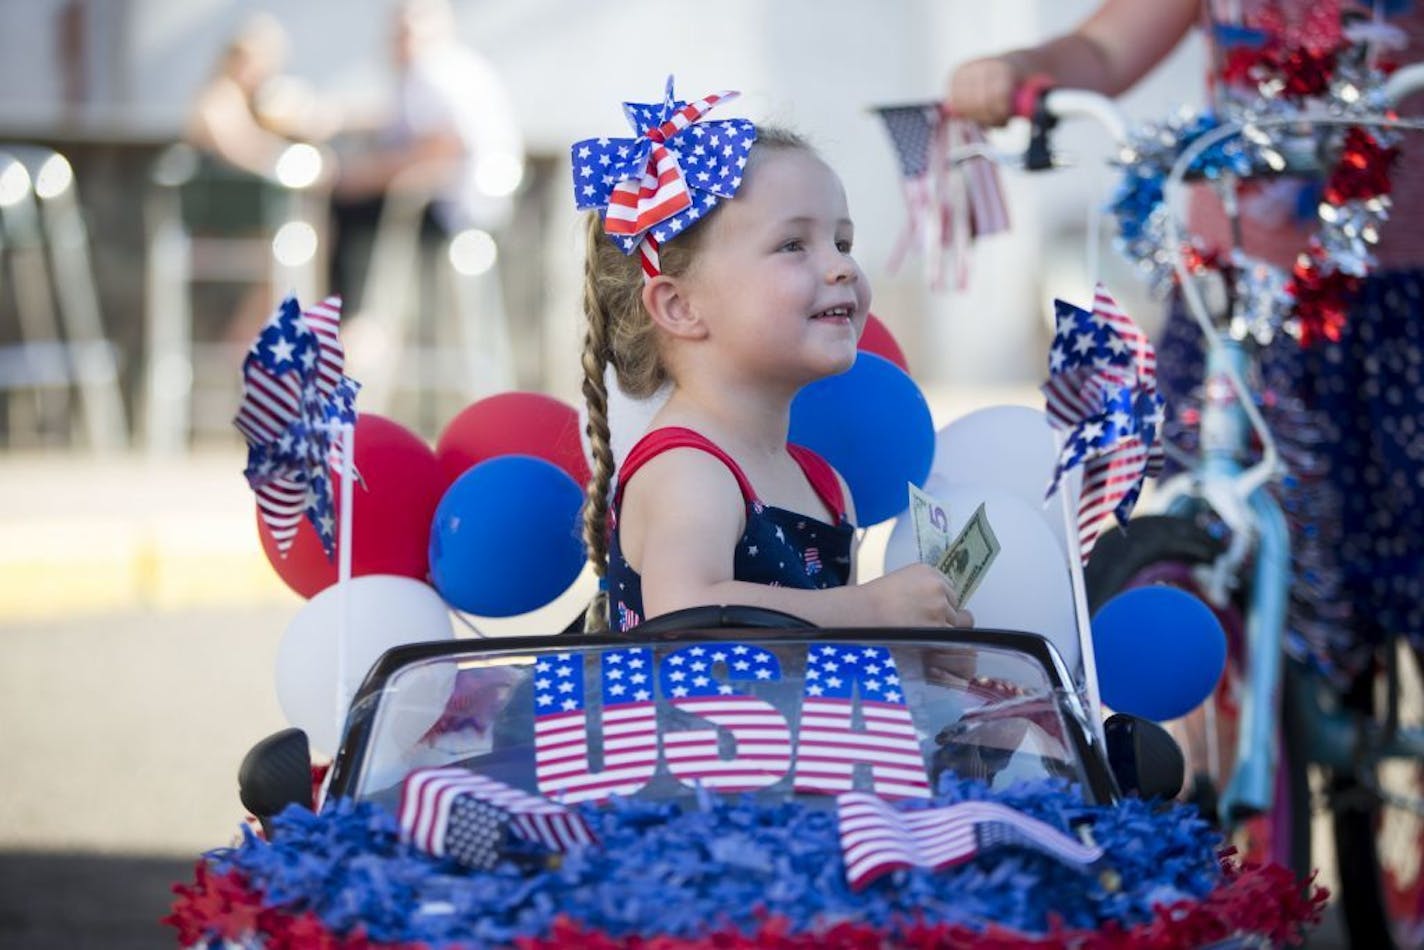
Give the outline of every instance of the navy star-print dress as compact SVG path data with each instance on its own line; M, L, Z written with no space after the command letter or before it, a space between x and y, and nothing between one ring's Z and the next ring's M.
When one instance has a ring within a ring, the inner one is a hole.
M850 580L853 527L846 516L840 484L831 466L815 453L800 446L788 445L788 450L833 518L827 521L761 503L742 470L730 456L701 434L687 428L667 427L648 433L629 453L620 470L610 517L611 535L607 581L610 629L625 632L640 623L644 616L640 577L622 555L617 521L623 488L637 470L658 454L676 448L694 448L705 451L722 461L736 478L746 504L746 527L734 550L733 580L804 589L820 589L843 586Z

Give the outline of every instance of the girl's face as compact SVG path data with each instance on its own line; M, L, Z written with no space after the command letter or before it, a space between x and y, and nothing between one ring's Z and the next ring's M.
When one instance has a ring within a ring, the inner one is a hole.
M851 253L853 231L844 191L836 174L815 155L802 149L772 148L756 153L737 195L706 226L709 230L684 280L690 304L707 325L711 356L724 363L732 378L750 382L784 382L794 387L850 369L868 312L870 289Z

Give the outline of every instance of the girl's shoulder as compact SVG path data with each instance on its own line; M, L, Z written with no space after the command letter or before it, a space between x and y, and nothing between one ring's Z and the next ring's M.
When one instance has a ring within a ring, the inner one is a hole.
M734 485L745 503L755 500L755 494L741 466L727 453L709 439L694 430L681 427L664 427L648 433L632 449L619 466L614 501L618 506L625 490L636 478L640 492L654 488L660 497L682 498L715 497Z

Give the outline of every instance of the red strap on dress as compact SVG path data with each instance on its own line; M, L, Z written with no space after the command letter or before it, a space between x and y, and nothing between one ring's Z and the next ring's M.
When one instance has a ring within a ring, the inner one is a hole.
M616 511L621 503L621 494L626 484L641 467L659 454L676 448L694 448L707 452L723 462L735 477L745 501L749 503L757 500L751 484L737 463L724 451L710 440L696 431L683 427L663 427L648 433L637 443L624 459L618 474L618 483L612 505Z
M613 511L617 511L621 503L621 494L626 484L641 467L661 453L678 448L693 448L707 452L722 462L736 478L745 502L750 503L758 500L755 491L743 471L731 456L702 434L684 427L664 427L649 432L628 453L618 473L618 482L613 501ZM838 523L845 514L844 499L839 480L831 466L815 452L802 446L788 443L787 450L800 467L816 494L832 515L831 523Z
M788 443L787 450L801 467L813 489L832 515L831 524L839 523L846 513L844 498L839 478L830 464L817 453L803 446Z

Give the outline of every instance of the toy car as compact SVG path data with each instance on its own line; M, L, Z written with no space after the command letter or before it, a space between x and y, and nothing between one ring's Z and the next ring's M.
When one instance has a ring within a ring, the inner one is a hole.
M1281 868L1242 868L1219 856L1220 838L1188 807L1165 803L1182 785L1183 757L1165 730L1146 721L1115 715L1104 724L1105 746L1054 647L1040 635L991 630L820 630L773 610L710 606L666 615L625 633L417 643L386 652L355 697L316 812L305 735L289 729L257 744L240 769L242 802L262 821L263 834L245 828L242 844L208 853L169 917L185 946L858 947L905 946L1262 946L1295 939L1321 901Z

